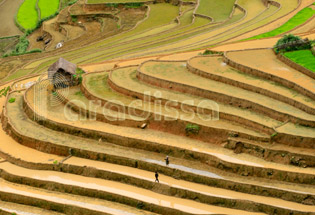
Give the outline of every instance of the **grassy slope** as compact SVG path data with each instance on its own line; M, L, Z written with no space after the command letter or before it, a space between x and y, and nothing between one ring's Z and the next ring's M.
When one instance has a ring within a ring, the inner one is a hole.
M196 12L196 13L212 17L216 23L217 22L218 22L226 20L229 16L232 11L235 0L219 0L221 1L215 0L200 0L200 4Z
M38 0L38 6L40 10L41 15L41 19L48 17L54 14L58 11L59 7L60 0Z
M287 22L278 28L275 29L269 32L264 33L253 37L248 39L258 39L268 37L276 36L291 30L300 25L304 23L314 15L315 15L315 10L314 10L311 8L305 8L299 12L294 16Z
M293 61L314 72L315 72L315 57L311 52L310 50L297 50L299 51L287 52L284 55Z
M36 1L38 0L25 0L21 6L18 11L17 18L18 23L25 29L33 29L36 27L38 20L38 14L36 8Z

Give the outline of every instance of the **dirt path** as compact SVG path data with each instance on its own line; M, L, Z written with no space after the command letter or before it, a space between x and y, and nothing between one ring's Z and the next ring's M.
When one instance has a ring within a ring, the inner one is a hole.
M1 22L0 33L0 37L4 37L17 35L21 35L22 33L19 29L15 24L14 20L17 13L19 7L22 3L25 0L3 0L2 4L1 2L0 5L0 18Z

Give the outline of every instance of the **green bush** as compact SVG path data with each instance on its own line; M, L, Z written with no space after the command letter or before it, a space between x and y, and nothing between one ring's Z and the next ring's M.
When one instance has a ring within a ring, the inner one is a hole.
M7 101L10 103L14 103L16 99L15 98L11 98Z
M128 3L124 4L125 8L138 8L143 6L144 4L139 2L136 2L132 3Z
M75 15L71 15L72 22L77 22L77 16Z
M117 8L119 4L117 3L107 3L106 6L108 7L112 7Z
M0 99L2 96L6 96L9 90L10 90L10 86L9 86L7 87L6 87L0 90Z
M285 35L280 39L279 39L274 47L277 53L280 51L284 51L284 52L297 50L301 50L310 49L311 47L310 43L306 43L302 45L290 45L285 48L280 50L280 48L279 47L283 45L295 42L302 41L302 39L298 36L293 35L291 34L287 34L289 35Z
M74 80L78 80L78 84L81 84L83 79L82 74L86 73L80 68L77 68L76 70L76 74L72 76L76 79Z
M224 53L222 52L218 52L209 50L205 50L202 54L203 55L209 55L218 54L222 55Z
M188 123L190 124L187 124L185 130L187 135L188 134L198 134L200 130L200 127L198 125L192 124Z
M272 134L271 135L272 138L278 135L278 134L279 133L275 132Z

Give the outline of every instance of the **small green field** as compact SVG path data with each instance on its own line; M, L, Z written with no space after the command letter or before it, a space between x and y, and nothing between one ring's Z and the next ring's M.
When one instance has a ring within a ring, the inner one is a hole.
M248 39L259 39L269 37L276 36L291 30L300 25L304 23L308 20L314 15L315 15L315 10L312 10L314 9L307 7L309 8L304 8L304 9L300 11L294 16L284 24L278 28L275 29L269 32L264 33L250 38Z
M42 19L53 15L59 10L59 6L60 2L59 0L38 0L38 6L40 10L40 18Z
M17 15L17 21L20 26L27 30L36 28L38 21L38 13L36 9L36 4L37 0L25 0L19 9Z
M228 19L228 18L232 11L234 4L235 0L226 0L222 1L212 0L200 0L200 3L198 8L196 12L198 14L205 15L210 17L214 19L215 22L219 22Z
M315 57L310 50L297 50L299 51L287 52L283 55L285 56L291 60L295 62L312 71L313 72L315 72Z
M96 4L111 3L131 3L138 2L136 3L141 2L146 2L150 0L88 0L87 3L90 4Z

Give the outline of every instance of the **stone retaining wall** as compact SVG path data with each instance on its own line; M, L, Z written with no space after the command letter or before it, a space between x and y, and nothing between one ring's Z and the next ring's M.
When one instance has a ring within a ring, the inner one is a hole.
M108 82L112 89L127 96L132 97L152 102L154 102L157 100L161 101L161 104L167 104L172 107L179 109L184 108L186 109L184 110L191 110L197 113L197 105L192 105L186 104L179 102L177 102L172 105L170 105L171 101L171 100L166 99L162 98L157 98L153 95L152 95L148 98L142 93L135 92L117 85L111 80L109 78L109 82ZM268 134L272 134L274 132L272 128L263 125L253 121L228 113L223 113L225 112L211 110L209 109L199 108L199 112L201 109L203 113L211 115L212 117L218 115L220 119L224 119L229 121L233 121L246 126L253 130L254 130Z
M55 129L64 132L76 135L81 135L88 138L93 138L97 139L101 138L106 141L127 147L136 148L166 154L170 154L173 156L188 159L195 160L225 171L242 175L242 174L246 173L247 176L252 176L272 179L275 180L286 181L296 183L315 184L312 175L294 172L290 172L260 167L243 165L222 160L215 156L201 152L188 150L184 150L181 148L147 141L140 139L134 139L109 133L99 132L91 130L75 127L71 125L59 124L46 120L47 126ZM68 157L70 148L64 145L58 145L50 142L39 140L20 134L18 130L12 125L6 114L6 110L5 108L2 114L3 129L9 133L15 140L23 145L33 148L46 153L54 154ZM130 159L115 156L108 154L100 153L78 148L72 148L73 155L79 157L96 160L103 160L107 162L115 163L117 162L122 165L133 166L139 166L141 162L147 166L149 165L151 169L147 169L145 170L156 171L156 163L152 169L152 164L144 161L130 162Z
M55 211L67 214L72 214L74 215L79 214L100 215L107 215L107 213L103 212L94 211L89 209L83 208L77 206L64 204L42 199L26 196L20 194L10 193L0 191L0 200L3 201L13 202L19 204L29 205L35 207L43 208L43 209Z
M285 150L285 145L283 150L274 150L259 144L255 144L252 142L240 139L229 138L229 139L225 147L234 150L234 152L239 153L247 153L252 155L263 159L268 161L280 163L288 165L293 165L303 167L315 167L315 157L310 155L293 153Z
M225 199L220 197L210 196L192 191L169 186L162 184L156 184L154 181L150 182L139 179L137 179L138 183L134 184L136 186L140 185L140 187L151 190L156 190L155 192L178 197L193 200L197 198L202 203L221 206L223 201L225 207L230 208L256 212L265 212L269 214L273 214L276 212L283 214L308 214L297 211L293 211L259 203L254 203L250 201L235 199ZM51 190L59 192L91 197L112 201L131 206L136 208L140 201L136 199L126 197L104 191L87 188L47 181L23 177L11 174L3 170L0 170L0 177L8 181L15 183L22 184L43 189ZM142 209L145 210L162 214L188 214L173 209L160 206L153 204L144 203ZM88 177L92 177L96 174L97 170L95 168ZM118 181L124 178L127 180L131 177L128 176L122 176ZM146 184L139 183L141 181Z
M151 169L156 169L166 175L193 182L221 188L228 189L240 192L271 197L280 198L285 200L304 204L311 205L315 204L315 197L308 194L299 193L295 193L291 191L283 190L275 189L277 188L264 187L231 181L223 179L210 178L200 175L194 174L187 172L183 172L180 170L173 169L169 171L167 167L161 167L155 166ZM128 176L89 167L76 166L74 165L60 163L57 165L52 164L34 163L28 162L14 157L10 155L0 151L1 157L14 164L26 168L41 170L52 170L67 173L110 180L118 181L129 184L145 188L150 190L150 184L142 183L144 180ZM163 189L158 189L155 192L161 191L162 194L171 195L167 192L165 193ZM144 168L144 166L138 166L138 168ZM186 196L180 196L183 198L187 198ZM164 187L165 185L161 186Z
M178 135L186 136L185 128L187 124L192 122L179 119L172 118L170 117L165 119L164 115L157 114L152 112L145 111L137 108L131 108L117 104L114 104L115 107L119 106L120 109L128 113L128 111L134 112L139 115L147 116L148 127L153 129L171 133ZM256 137L243 133L229 130L210 127L203 125L197 124L201 127L198 135L189 135L190 138L197 139L207 142L216 142L220 143L220 142L225 140L231 133L236 132L239 136L243 136L245 138L259 140L268 142L269 138L264 138ZM83 81L81 86L81 90L86 97L90 100L96 100L101 101L102 105L111 102L93 95L88 89ZM128 95L128 90L117 87L109 78L108 81L109 86L116 91ZM154 120L158 118L160 120Z
M117 194L99 190L86 188L72 185L68 185L59 183L42 180L35 179L22 177L10 174L2 170L1 173L1 177L8 181L15 183L22 184L43 189L51 190L63 193L68 193L76 195L85 196L102 199L119 203L130 206L135 207L141 202L137 199L119 195ZM186 215L192 215L192 214L178 210L150 203L143 202L143 210L150 211L156 213L163 214ZM72 206L65 204L64 207L73 207L74 211L80 210L81 213L75 213L63 209L57 210L60 212L67 212L67 214L103 214L108 214L103 212L95 212L75 206ZM43 204L49 207L44 209L49 209L50 205L54 205L54 203L47 201L47 204ZM42 205L42 203L37 205L38 206ZM44 201L39 200L40 203ZM0 193L0 199L1 197L1 191ZM61 204L55 203L55 204L59 205ZM164 186L162 184L161 188Z
M230 66L245 73L247 73L256 76L279 83L289 88L291 88L299 92L304 95L309 97L315 100L315 94L309 91L295 83L275 75L263 72L263 71L255 69L249 67L236 62L227 57L228 52L225 52L224 55L224 62L228 64Z
M217 81L247 90L264 95L269 97L283 102L293 106L306 112L310 114L315 114L315 109L311 107L292 99L288 97L284 96L272 91L261 88L258 86L251 85L232 79L226 77L203 71L191 65L190 60L191 60L195 58L200 58L200 56L199 56L191 58L188 62L187 60L187 66L188 70L197 75ZM208 57L210 56L206 56L204 57Z
M278 59L289 66L290 67L295 69L296 70L297 70L302 73L314 79L315 79L315 72L313 72L310 70L296 63L288 58L282 54L277 54L277 59Z
M315 121L310 121L306 119L300 119L295 117L269 108L264 106L244 99L238 98L223 94L215 92L210 91L203 89L175 82L150 76L142 72L140 67L137 74L138 79L146 83L156 86L168 89L172 88L172 90L184 93L188 93L194 95L203 97L209 99L227 104L252 110L270 117L283 122L289 119L291 122L312 127L315 127Z

